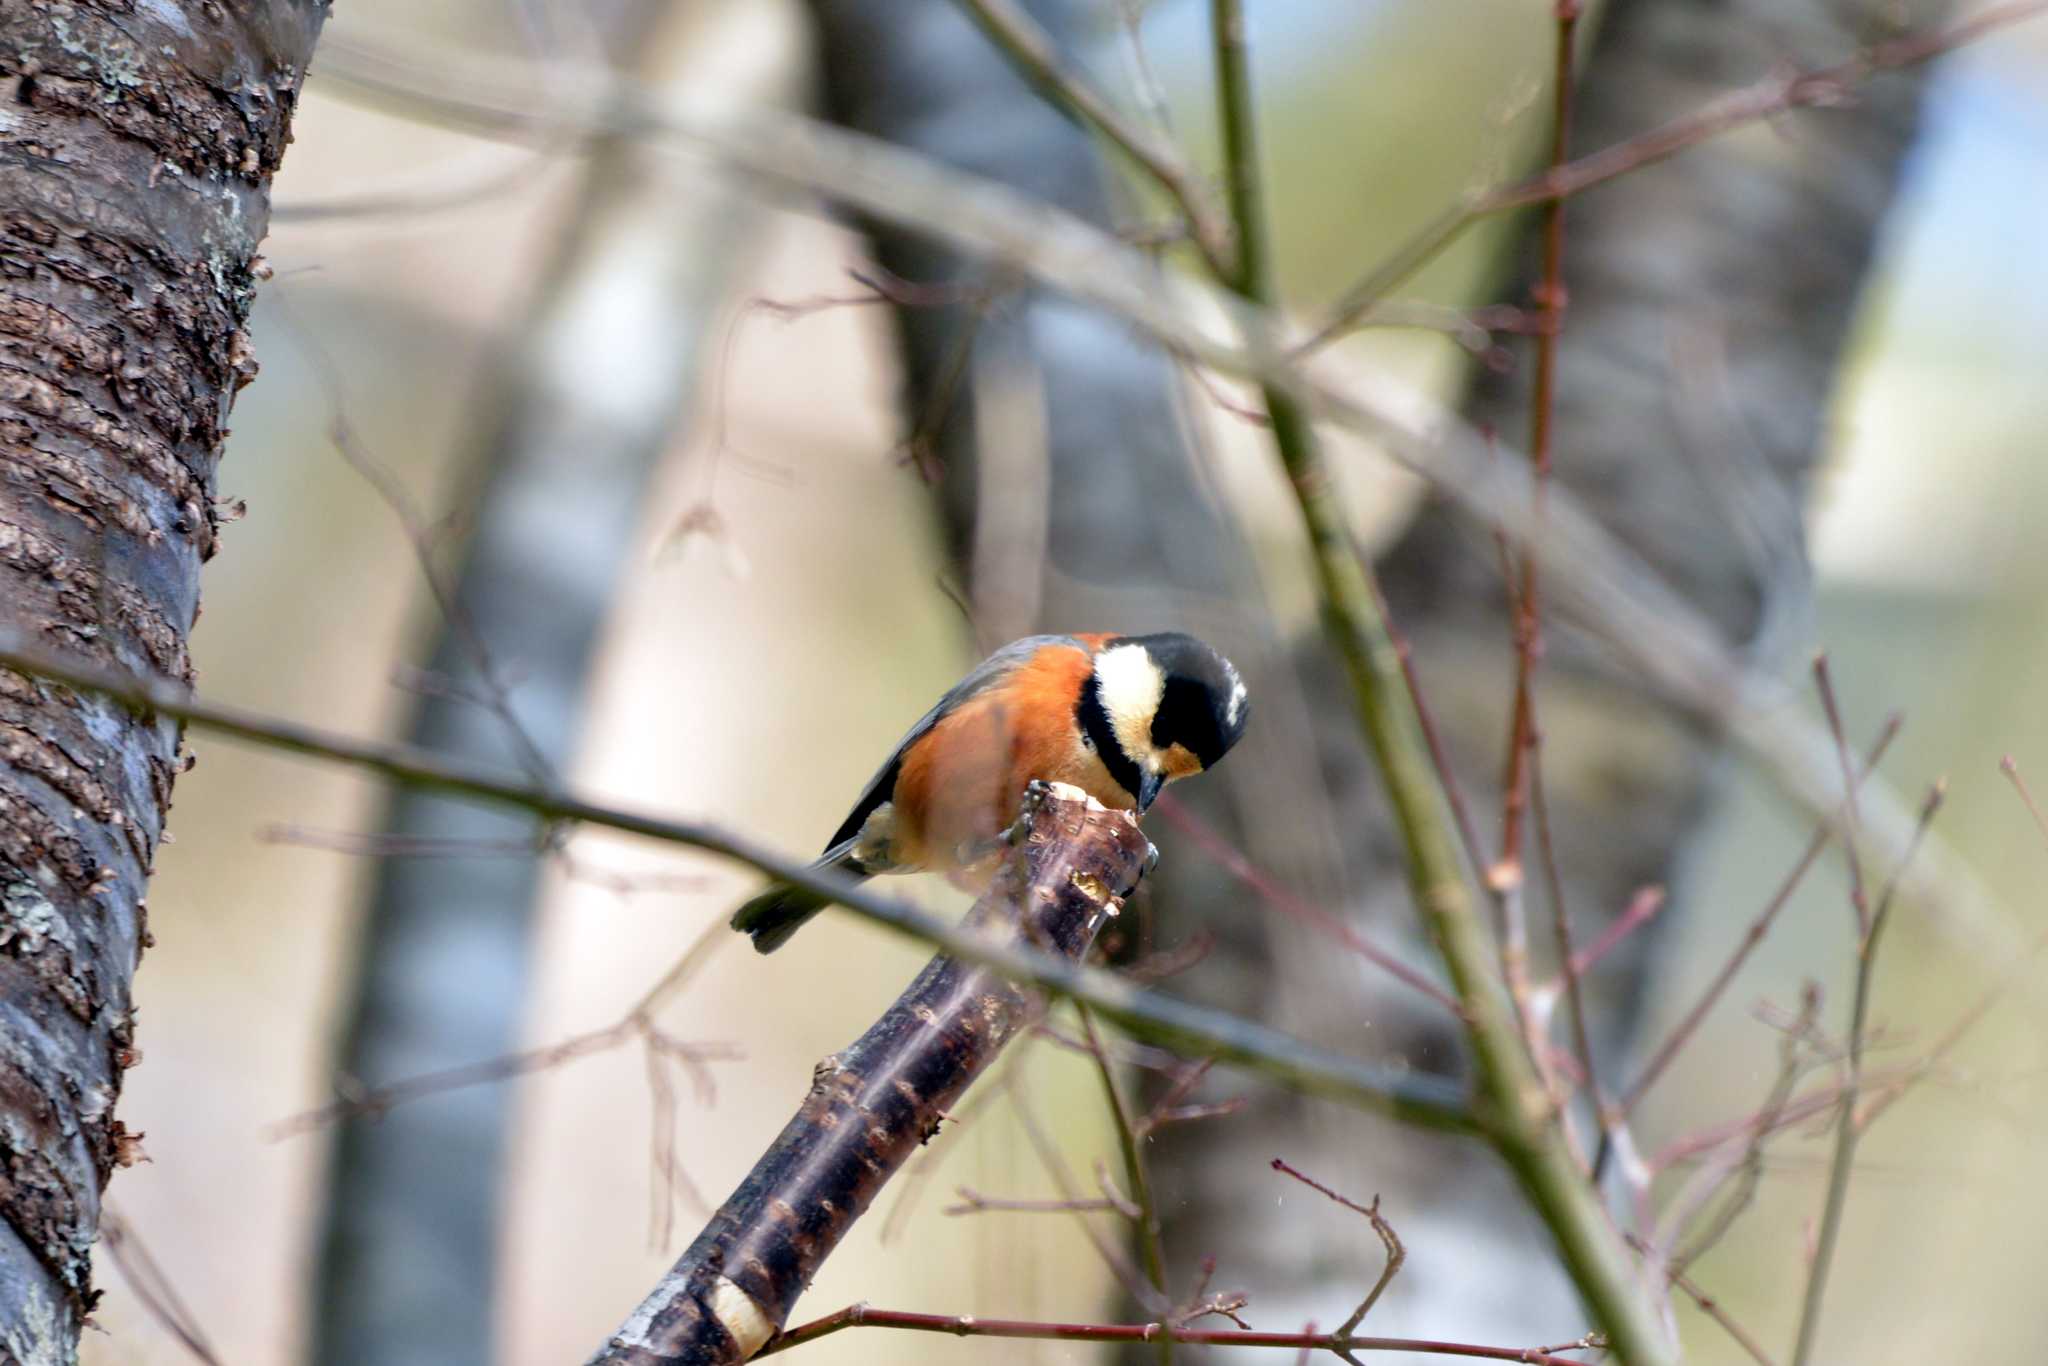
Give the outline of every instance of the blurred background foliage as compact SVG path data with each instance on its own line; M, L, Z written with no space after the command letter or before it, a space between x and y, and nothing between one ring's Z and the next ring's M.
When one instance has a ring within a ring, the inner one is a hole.
M2040 319L2048 297L2048 25L2033 24L1942 63L1841 382L1810 522L1817 588L1807 635L1831 651L1855 735L1900 708L1908 727L1887 769L1907 788L1950 774L1946 833L2013 904L2037 919L2048 854L1995 767L2004 752L2048 775L2048 725L2035 701L2045 659ZM814 844L893 736L969 659L972 635L944 590L942 540L927 490L899 458L893 351L880 310L837 307L787 320L728 311L692 411L658 471L605 634L573 782L633 806L711 817L791 850ZM325 437L336 391L360 437L424 505L459 522L472 487L463 427L572 203L570 165L358 107L324 89L317 58L284 172L257 330L263 377L238 403L222 491L250 505L211 568L195 650L213 696L363 734L400 734L409 705L393 669L421 662L436 625L402 528ZM153 1159L114 1183L111 1203L169 1273L226 1362L293 1361L306 1352L326 1140L270 1138L268 1125L332 1096L343 979L372 869L362 860L265 836L272 825L362 831L379 810L371 785L334 769L201 740L151 896L156 943L137 981L146 1064L131 1075L123 1107ZM1327 298L1461 191L1526 168L1540 127L1549 7L1534 0L1255 0L1251 6L1286 292L1302 305ZM1867 1144L1836 1288L1831 1360L2038 1361L2043 1312L2032 1285L2048 1236L2041 1045L2027 1014L2006 1011ZM626 1048L528 1079L514 1093L495 1322L504 1361L579 1360L668 1265L649 1154L655 1109L639 1053ZM680 1095L677 1148L690 1182L715 1204L787 1114L815 1059L861 1029L923 956L846 919L828 917L770 964L729 948L663 1018L684 1039L744 1041L745 1062L712 1064L716 1102ZM1005 1194L1042 1189L1036 1160L1001 1114L965 1128L901 1228L865 1220L799 1312L853 1302L1019 1317L1104 1317L1115 1289L1065 1218L940 1215L955 1184ZM534 1045L612 1022L749 880L706 859L699 889L622 891L550 872L522 1033ZM1846 1002L1849 924L1839 857L1830 854L1644 1124L1652 1141L1755 1106L1776 1066L1778 1037L1746 1008L1763 997L1789 1006L1807 976ZM1805 820L1735 767L1679 882L1653 1014L1690 1000L1807 837ZM788 0L673 0L679 80L801 106L810 85L803 13ZM1772 1343L1788 1337L1823 1169L1809 1143L1771 1164L1758 1212L1699 1272ZM1943 1027L1983 989L1983 973L1922 922L1898 924L1879 975L1881 1025L1901 1050ZM781 207L763 215L728 300L848 295L858 244L830 221ZM353 0L329 36L532 56L538 30L494 0ZM1144 31L1180 130L1198 150L1210 139L1203 6L1159 0ZM1290 554L1292 527L1259 435L1225 416L1214 423L1224 478L1269 566ZM1041 1049L1029 1066L1037 1107L1078 1172L1109 1150L1093 1082L1078 1061ZM804 1350L817 1361L1085 1361L1089 1348L847 1334ZM1498 223L1430 266L1413 288L1446 304L1488 300L1507 275ZM112 1274L88 1361L171 1362L181 1353ZM1469 358L1436 335L1376 332L1352 349L1454 394ZM298 208L456 184L484 187L455 206L294 217ZM1361 522L1391 528L1413 493L1345 452ZM573 845L578 863L618 872L675 872L645 848L588 836ZM1739 1360L1727 1339L1680 1311L1693 1360ZM1285 573L1266 575L1278 614L1305 622L1309 600ZM1763 146L1850 107L1745 130ZM1124 88L1106 3L1100 75ZM674 1219L684 1238L703 1212L682 1195ZM669 188L687 198L698 170L677 162Z

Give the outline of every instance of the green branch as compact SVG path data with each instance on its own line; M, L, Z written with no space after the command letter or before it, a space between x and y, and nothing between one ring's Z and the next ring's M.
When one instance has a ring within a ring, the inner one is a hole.
M1549 1228L1576 1285L1620 1360L1635 1366L1671 1362L1674 1352L1638 1285L1631 1259L1588 1180L1575 1163L1495 982L1492 936L1477 910L1443 803L1441 784L1429 761L1375 586L1357 551L1313 430L1294 396L1271 384L1264 391L1275 442L1307 528L1328 634L1343 661L1360 722L1387 788L1399 828L1411 894L1452 979L1478 1066L1485 1130ZM1269 306L1277 302L1264 215L1241 0L1211 0L1228 203L1234 216L1241 253L1231 286L1252 303Z

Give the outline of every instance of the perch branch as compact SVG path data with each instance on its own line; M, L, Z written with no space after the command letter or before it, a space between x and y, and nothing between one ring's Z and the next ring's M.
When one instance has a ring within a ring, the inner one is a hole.
M803 1106L687 1251L592 1361L617 1366L715 1366L746 1361L779 1330L809 1281L892 1175L936 1134L949 1108L1041 1008L1040 999L988 969L941 954L857 1042L819 1063ZM1133 817L1105 809L1073 788L1055 787L1026 808L1028 834L966 920L969 933L1044 945L1071 961L1086 958L1099 931L1138 882L1149 848Z

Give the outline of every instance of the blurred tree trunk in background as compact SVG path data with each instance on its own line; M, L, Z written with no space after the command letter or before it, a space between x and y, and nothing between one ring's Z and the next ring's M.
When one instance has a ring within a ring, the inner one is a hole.
M685 185L654 152L630 139L593 146L569 216L528 306L506 326L508 354L473 408L479 436L469 493L454 506L465 532L449 615L437 618L429 681L408 728L412 744L521 771L552 786L572 760L598 637L627 566L653 475L685 416L749 218L746 201L708 174ZM510 1087L474 1085L341 1125L330 1171L322 1254L313 1293L317 1360L446 1366L491 1360ZM442 856L380 859L355 973L341 1071L370 1088L501 1054L519 1046L542 860L502 850L534 839L531 819L406 789L394 792L382 829L394 840L448 845ZM608 38L656 89L681 80L703 17L643 3L616 7ZM488 700L503 689L517 729Z
M1557 405L1558 477L1738 640L1761 640L1776 614L1797 611L1805 582L1800 506L1847 329L1914 121L1920 78L1910 71L1865 87L1853 108L1745 131L1591 193L1568 207L1567 311ZM1318 639L1301 642L1294 670L1266 665L1246 556L1204 493L1170 363L1116 324L1036 292L1005 296L972 334L962 307L899 310L912 421L948 390L956 349L972 335L972 369L1022 376L1024 404L990 414L1018 385L962 385L931 445L957 553L976 569L975 602L1012 608L984 628L1153 626L1162 602L1172 619L1250 656L1261 716L1229 772L1249 852L1289 882L1423 956L1381 800L1336 669ZM1446 1332L1493 1341L1583 1332L1572 1294L1509 1182L1476 1151L1285 1096L1265 1096L1237 1118L1165 1130L1151 1146L1173 1260L1185 1272L1206 1253L1222 1259L1217 1283L1249 1288L1262 1327L1332 1320L1355 1302L1372 1269L1358 1227L1313 1213L1275 1221L1266 1164L1276 1153L1359 1196L1381 1190L1415 1257L1374 1319L1381 1332ZM1033 97L950 0L816 0L831 113L851 125L1049 197L1100 222L1108 203L1090 140ZM1569 905L1582 943L1645 883L1664 881L1707 797L1717 739L1671 717L1554 624L1539 693L1544 765ZM1153 885L1176 938L1204 927L1219 948L1176 989L1344 1048L1456 1070L1454 1022L1307 930L1276 923L1200 856L1156 833L1167 853ZM1585 71L1573 146L1606 146L1791 61L1832 61L1870 36L1856 7L1819 0L1698 5L1687 0L1614 0ZM1440 505L1428 506L1381 567L1490 842L1509 713L1512 639L1490 538ZM1647 933L1611 960L1592 989L1606 1080L1622 1079L1628 1008L1652 968ZM1017 526L1016 497L1041 498L1046 572L1029 583L985 582L988 510ZM902 233L874 233L880 261L919 283L988 283L987 274ZM1519 448L1527 426L1527 365L1474 391L1468 411ZM1069 49L1083 38L1088 6L1049 0L1026 6ZM1532 940L1547 944L1548 906L1531 882ZM981 488L1022 463L1026 474L1007 500ZM1041 424L1043 452L1019 428L1018 415ZM1220 789L1198 783L1190 796L1213 808Z
M1337 893L1340 856L1326 803L1303 797L1300 780L1317 766L1315 727L1259 595L1253 562L1236 523L1218 507L1187 388L1172 359L1120 322L1049 291L1017 287L915 235L877 226L868 235L878 261L919 286L950 284L973 294L995 287L977 322L977 303L897 310L904 365L906 422L938 480L937 496L985 646L1035 630L1192 630L1238 662L1259 707L1258 725L1218 778L1176 789L1175 800L1291 875L1295 884L1326 900ZM1029 89L954 0L814 0L830 118L1040 196L1092 222L1114 226L1118 201L1094 142ZM1206 933L1220 946L1175 988L1235 1008L1258 1010L1274 924L1197 849L1155 818L1149 832L1166 852L1140 896L1165 912L1153 934L1168 944ZM1103 10L1074 0L1033 0L1023 7L1069 52ZM1215 1245L1181 1242L1175 1260L1190 1265ZM1261 1101L1291 1113L1295 1102L1278 1095ZM965 380L957 380L962 345L970 347Z
M1555 410L1557 478L1736 640L1767 650L1803 612L1807 584L1801 519L1807 478L1822 448L1835 373L1917 114L1922 74L1914 69L1864 86L1854 106L1729 136L1568 203L1565 313ZM1582 1331L1568 1285L1527 1272L1550 1261L1542 1234L1490 1162L1437 1143L1422 1168L1356 1126L1292 1133L1263 1117L1248 1125L1171 1131L1161 1143L1162 1180L1195 1193L1168 1231L1186 1249L1217 1248L1244 1227L1272 1230L1253 1255L1263 1281L1290 1289L1285 1309L1327 1314L1358 1296L1359 1258L1247 1213L1272 1193L1218 1175L1276 1150L1360 1193L1383 1191L1413 1250L1403 1323L1495 1339ZM1537 691L1543 766L1567 902L1582 946L1645 884L1666 882L1709 798L1719 739L1659 706L1585 640L1551 623ZM1583 66L1572 145L1583 152L1610 145L1785 65L1833 62L1872 36L1860 9L1824 0L1698 6L1688 0L1614 0ZM1490 850L1500 838L1496 812L1512 692L1512 634L1492 538L1446 505L1431 503L1379 566L1396 618L1411 633L1429 697ZM1374 833L1350 843L1352 902L1382 938L1415 932L1373 770L1348 727L1336 668L1311 660L1340 828ZM1609 959L1589 985L1599 1066L1610 1089L1632 1076L1628 1023L1655 970L1655 927ZM1323 1003L1311 1035L1334 1044L1357 1035L1357 1008L1326 954L1293 954L1270 981L1288 1004ZM1372 1009L1372 1034L1407 1043L1421 1065L1439 1067L1449 1023L1395 990ZM1529 365L1477 384L1466 413L1520 449L1527 442ZM1531 944L1547 962L1550 912L1532 853L1526 859ZM1535 274L1533 245L1518 288L1524 303ZM1921 7L1914 24L1939 22L1939 7ZM1517 1288L1474 1295L1486 1279Z
M142 10L108 4L0 6L0 359L0 625L10 648L74 655L102 668L191 682L187 637L197 614L199 566L218 547L214 476L233 396L256 372L244 326L255 289L255 253L267 227L270 188L326 5L304 0L232 7L167 1ZM0 668L0 1356L33 1364L73 1360L80 1326L96 1299L89 1273L103 1186L114 1167L136 1161L140 1146L114 1114L124 1072L138 1057L130 978L149 939L143 899L181 759L179 726Z
M912 456L936 474L936 492L955 558L966 578L983 647L1037 630L1150 630L1174 626L1200 633L1232 656L1262 699L1285 693L1279 650L1256 600L1253 562L1235 524L1217 505L1183 382L1172 359L1121 323L1060 295L1003 280L918 236L877 226L868 235L876 260L915 285L951 285L967 302L897 309ZM1117 198L1091 139L1027 88L954 0L813 0L830 118L1042 197L1091 222L1113 226ZM1292 735L1296 759L1313 762L1310 737L1275 706L1255 737L1267 760L1227 768L1245 807L1271 795L1264 777ZM1146 883L1176 914L1168 938L1184 937L1180 906L1213 872L1193 855L1164 861ZM1064 46L1070 46L1092 7L1074 0L1033 0L1024 7ZM1232 783L1192 784L1175 796L1234 832ZM1243 952L1257 954L1258 917L1226 914L1207 928L1246 939ZM1171 849L1170 832L1152 837Z

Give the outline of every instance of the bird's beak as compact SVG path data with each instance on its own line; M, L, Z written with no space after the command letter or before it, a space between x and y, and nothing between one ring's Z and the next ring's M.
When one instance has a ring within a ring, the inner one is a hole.
M1159 794L1165 780L1160 773L1147 769L1141 771L1139 789L1136 795L1136 811L1140 816L1147 811Z

